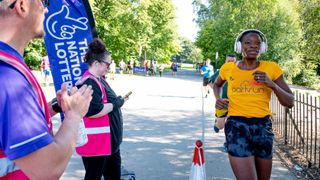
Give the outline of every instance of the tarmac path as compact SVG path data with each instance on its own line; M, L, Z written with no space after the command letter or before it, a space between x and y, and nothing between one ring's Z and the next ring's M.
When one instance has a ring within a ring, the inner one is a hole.
M135 172L137 180L182 180L189 179L190 169L192 162L195 141L202 138L202 118L205 123L204 141L205 161L207 180L218 179L235 179L228 161L227 153L223 152L224 135L223 131L219 133L214 133L212 128L214 119L214 97L211 92L207 98L202 98L201 85L202 87L202 80L201 76L192 70L179 71L177 77L172 77L170 73L166 73L163 78L157 77L133 76L125 75L121 76L117 74L116 79L108 81L118 95L123 95L130 91L134 92L122 108L124 119L124 138L121 146L122 162L125 169ZM61 179L66 180L79 179L83 179L84 171L81 159L77 154L73 155L66 171ZM281 163L278 157L274 154L274 159L272 175L272 179L296 179L294 175ZM55 95L52 86L44 88L47 96L49 100ZM54 117L54 125L57 129L59 125L59 116Z

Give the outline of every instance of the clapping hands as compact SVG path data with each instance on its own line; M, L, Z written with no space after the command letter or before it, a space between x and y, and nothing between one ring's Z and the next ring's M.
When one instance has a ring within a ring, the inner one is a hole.
M75 117L80 120L87 113L92 97L93 90L92 90L91 86L84 85L79 89L76 87L71 87L73 88L69 91L68 92L67 84L63 83L61 87L61 90L57 92L57 99L61 107L63 112L64 112L66 117L70 116Z

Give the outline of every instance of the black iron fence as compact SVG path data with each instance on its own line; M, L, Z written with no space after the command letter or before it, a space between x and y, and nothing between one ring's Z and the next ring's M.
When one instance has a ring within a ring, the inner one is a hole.
M284 107L278 102L277 98L273 93L271 100L270 106L273 114L273 127L274 131L284 138L284 143L292 147L304 156L308 162L308 167L315 167L320 168L320 106L320 97L312 96L308 94L295 92L294 94L295 98L295 102L294 107L290 109Z

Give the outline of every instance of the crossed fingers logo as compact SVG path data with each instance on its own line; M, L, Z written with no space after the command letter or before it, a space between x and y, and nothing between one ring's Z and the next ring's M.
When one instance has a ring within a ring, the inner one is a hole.
M63 5L60 11L57 12L50 15L46 21L46 26L49 34L56 39L62 40L67 39L72 39L77 30L87 30L88 28L87 24L89 20L85 17L81 17L76 19L69 16L70 12L69 13L69 8L65 5ZM63 21L60 20L64 19L63 20Z

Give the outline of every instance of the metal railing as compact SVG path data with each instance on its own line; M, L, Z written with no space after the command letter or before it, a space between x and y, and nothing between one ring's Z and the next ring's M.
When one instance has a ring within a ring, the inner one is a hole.
M273 127L274 131L278 133L284 139L284 143L292 147L304 156L308 162L308 167L315 167L320 168L320 127L320 97L316 97L301 93L295 92L294 94L295 98L294 107L290 109L284 107L278 102L277 98L274 93L271 98L270 107L273 114Z

